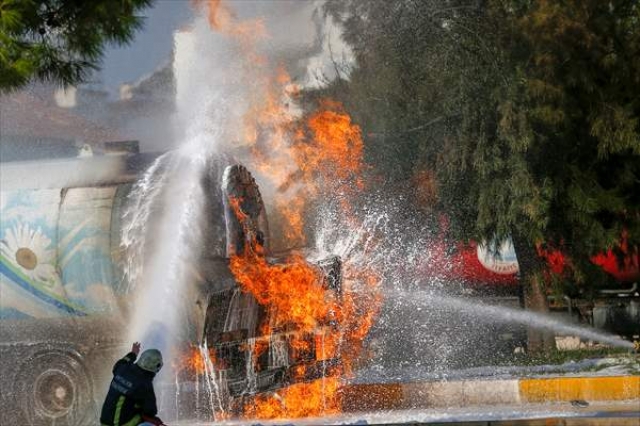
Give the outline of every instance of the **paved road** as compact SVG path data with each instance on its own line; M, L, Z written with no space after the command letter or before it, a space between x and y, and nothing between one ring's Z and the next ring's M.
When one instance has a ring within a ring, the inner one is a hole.
M181 422L173 426L204 426L223 425L231 426L250 425L279 426L344 425L425 425L504 426L510 425L519 426L640 426L640 401L623 401L625 402L591 404L586 407L578 407L569 403L553 404L532 404L517 406L470 407L454 409L432 410L399 410L359 413L351 413L342 416L297 420L263 421L251 420L220 423L196 422Z

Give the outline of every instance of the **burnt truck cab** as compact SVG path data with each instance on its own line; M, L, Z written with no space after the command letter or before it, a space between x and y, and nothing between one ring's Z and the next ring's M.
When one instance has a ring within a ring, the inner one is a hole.
M331 333L335 324L321 324L316 333L303 333L293 328L274 328L270 334L261 334L262 325L270 321L269 311L259 304L251 294L243 292L240 288L231 288L210 295L203 338L204 346L211 352L214 368L219 376L223 378L223 385L227 394L232 397L270 391L298 382L314 380L322 377L327 368L337 365L339 361L336 357L326 357L321 346L321 340L325 333ZM329 291L338 291L340 263L339 258L334 258L318 263L318 267L325 271L327 278L322 284Z
M332 333L337 324L329 319L318 325L318 329L311 333L304 333L291 326L278 327L273 325L274 309L260 305L253 295L240 287L232 278L225 288L209 294L202 338L202 346L206 348L213 361L212 366L217 376L222 378L224 390L231 397L247 395L274 390L296 382L313 380L321 377L328 368L337 365L339 361L335 353L326 353L322 346L322 338L327 333ZM235 164L225 168L222 180L222 192L226 237L226 260L258 245L268 265L279 265L285 269L289 261L287 253L271 254L269 229L265 206L257 184L249 171L243 165ZM341 260L335 256L310 263L323 279L316 284L339 298L341 290Z

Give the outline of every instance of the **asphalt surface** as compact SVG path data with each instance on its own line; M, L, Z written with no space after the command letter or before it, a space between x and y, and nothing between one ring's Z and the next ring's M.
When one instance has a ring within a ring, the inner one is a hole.
M436 410L399 410L351 413L335 416L319 418L271 420L267 421L252 419L220 422L183 421L169 426L208 426L219 425L232 426L257 425L272 426L348 425L433 425L498 426L553 426L557 425L570 426L640 426L640 401L624 401L615 403L575 404L570 403L550 404L531 404L516 406L489 406Z

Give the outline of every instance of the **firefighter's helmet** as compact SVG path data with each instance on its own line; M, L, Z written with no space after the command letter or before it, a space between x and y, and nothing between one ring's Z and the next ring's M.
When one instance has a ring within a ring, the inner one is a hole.
M148 349L143 351L138 360L137 365L144 370L154 373L158 373L163 365L162 355L160 351L156 349Z

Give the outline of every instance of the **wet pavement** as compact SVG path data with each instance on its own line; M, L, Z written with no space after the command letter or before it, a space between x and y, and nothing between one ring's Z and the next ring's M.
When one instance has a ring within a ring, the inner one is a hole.
M531 404L515 406L490 406L437 410L399 410L353 413L329 417L287 420L288 419L263 421L257 420L239 420L224 422L188 422L172 423L172 426L202 426L225 425L230 426L253 425L275 426L342 425L458 425L473 426L561 426L640 426L640 400L611 403L594 403L585 407L570 403L550 404Z

